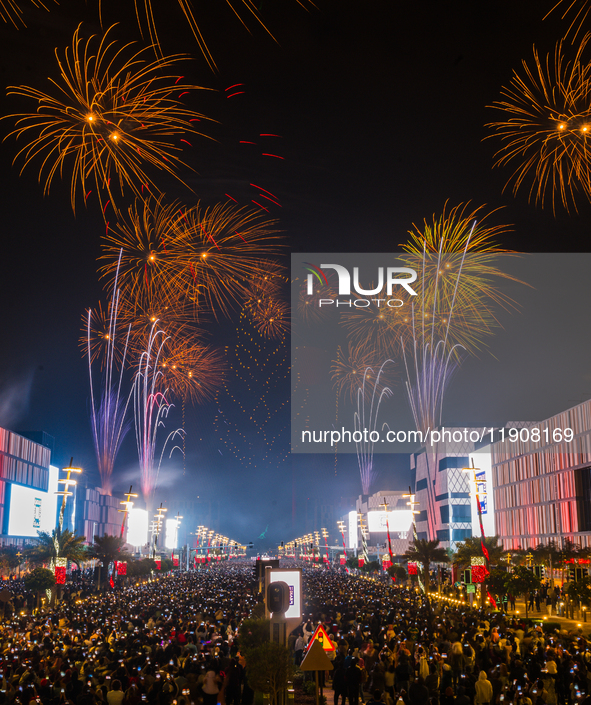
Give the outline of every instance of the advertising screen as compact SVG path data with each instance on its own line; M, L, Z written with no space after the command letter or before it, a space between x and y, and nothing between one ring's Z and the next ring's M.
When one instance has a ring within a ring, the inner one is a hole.
M51 532L55 528L58 503L58 496L54 493L58 492L58 481L59 471L57 467L49 466L49 480L47 492L32 488L14 484L11 485L10 496L8 526L8 534L12 536L37 537L37 531Z
M494 501L492 478L492 460L491 453L482 448L478 453L470 454L470 461L475 467L470 469L470 487L472 536L481 536L476 495L478 495L484 532L486 536L495 536Z
M372 511L368 512L368 528L369 532L387 532L387 520L389 527L391 533L400 532L408 532L412 523L412 513L410 510L388 511L386 520L386 511Z
M165 545L166 549L170 549L172 550L177 548L178 538L178 531L179 523L177 519L167 519L166 522Z
M357 513L354 509L353 511L349 512L348 519L348 546L353 549L358 547L358 518Z
M129 512L127 520L127 543L135 547L144 546L148 541L148 527L149 523L147 510L133 507Z
M288 585L290 592L290 605L285 614L285 618L301 618L302 601L301 578L301 571L297 570L281 570L271 569L270 583L283 581Z

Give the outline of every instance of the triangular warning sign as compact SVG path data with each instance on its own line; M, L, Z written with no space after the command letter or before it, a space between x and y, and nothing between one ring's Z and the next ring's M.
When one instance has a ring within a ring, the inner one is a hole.
M318 640L325 651L334 652L336 649L335 645L332 643L327 633L321 624L319 625L313 635L310 641L310 646L314 640Z
M299 667L300 670L305 671L318 671L333 670L333 665L322 648L318 640L311 640L310 645Z

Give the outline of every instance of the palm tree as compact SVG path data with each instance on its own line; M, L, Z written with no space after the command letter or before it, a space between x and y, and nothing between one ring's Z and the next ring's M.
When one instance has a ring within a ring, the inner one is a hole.
M90 557L99 560L102 565L107 569L111 562L118 560L127 560L130 555L123 550L126 541L118 536L103 535L105 536L94 536L94 544L90 547L88 552ZM101 585L101 572L99 567L98 585Z
M507 553L502 546L498 544L499 536L481 538L476 536L466 538L463 542L459 542L456 547L455 562L461 566L468 567L472 563L472 558L483 557L482 543L488 552L488 560L489 568L499 565ZM482 584L481 591L481 599L483 608L485 604L485 597L487 593L487 582L486 577Z
M429 568L431 563L448 563L448 557L447 550L439 545L441 541L437 540L415 539L413 543L407 550L404 555L407 561L413 561L417 563L419 567L419 574L422 578L425 589L425 595L429 608L431 608L428 592L429 584Z
M88 560L87 548L84 545L85 538L82 536L78 536L66 529L58 536L56 530L52 530L51 534L42 531L38 532L38 536L37 543L31 546L26 548L24 554L27 560L34 565L49 563L58 557L67 559L80 567L81 563Z

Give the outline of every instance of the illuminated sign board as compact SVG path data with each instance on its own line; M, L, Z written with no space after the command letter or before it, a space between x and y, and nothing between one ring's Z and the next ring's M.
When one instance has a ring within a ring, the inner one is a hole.
M178 538L178 534L179 522L175 519L166 519L165 548L173 550L177 548Z
M472 536L480 536L481 532L476 501L476 493L480 502L482 522L485 536L495 536L494 505L494 500L492 480L492 457L490 452L481 450L470 455L470 464L475 467L469 470Z
M10 497L7 534L11 536L37 537L39 531L51 532L55 528L58 503L58 496L54 493L58 491L59 468L49 465L49 479L47 492L32 488L14 484L10 485ZM68 498L70 502L72 498Z
M412 519L413 515L411 510L400 510L396 511L372 511L368 512L368 529L370 533L387 532L387 527L389 524L389 529L391 533L405 533L409 531L412 523Z
M135 547L144 546L148 541L148 537L149 519L147 510L133 507L128 513L127 522L127 543Z
M348 547L354 549L358 547L358 515L356 511L350 511L348 515Z
M284 581L288 585L290 593L290 605L285 614L285 618L292 618L301 619L302 603L301 570L286 570L270 569L269 583Z

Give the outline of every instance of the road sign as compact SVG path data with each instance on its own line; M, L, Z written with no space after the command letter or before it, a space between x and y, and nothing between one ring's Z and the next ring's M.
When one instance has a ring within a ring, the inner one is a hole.
M319 641L324 651L334 652L336 648L325 630L322 625L319 625L313 635L310 641L310 646L315 640Z
M477 587L473 584L468 584L466 587L467 593L475 593L475 587Z
M311 640L308 650L299 667L300 670L304 671L308 670L315 671L333 670L333 665L322 648L318 640Z

